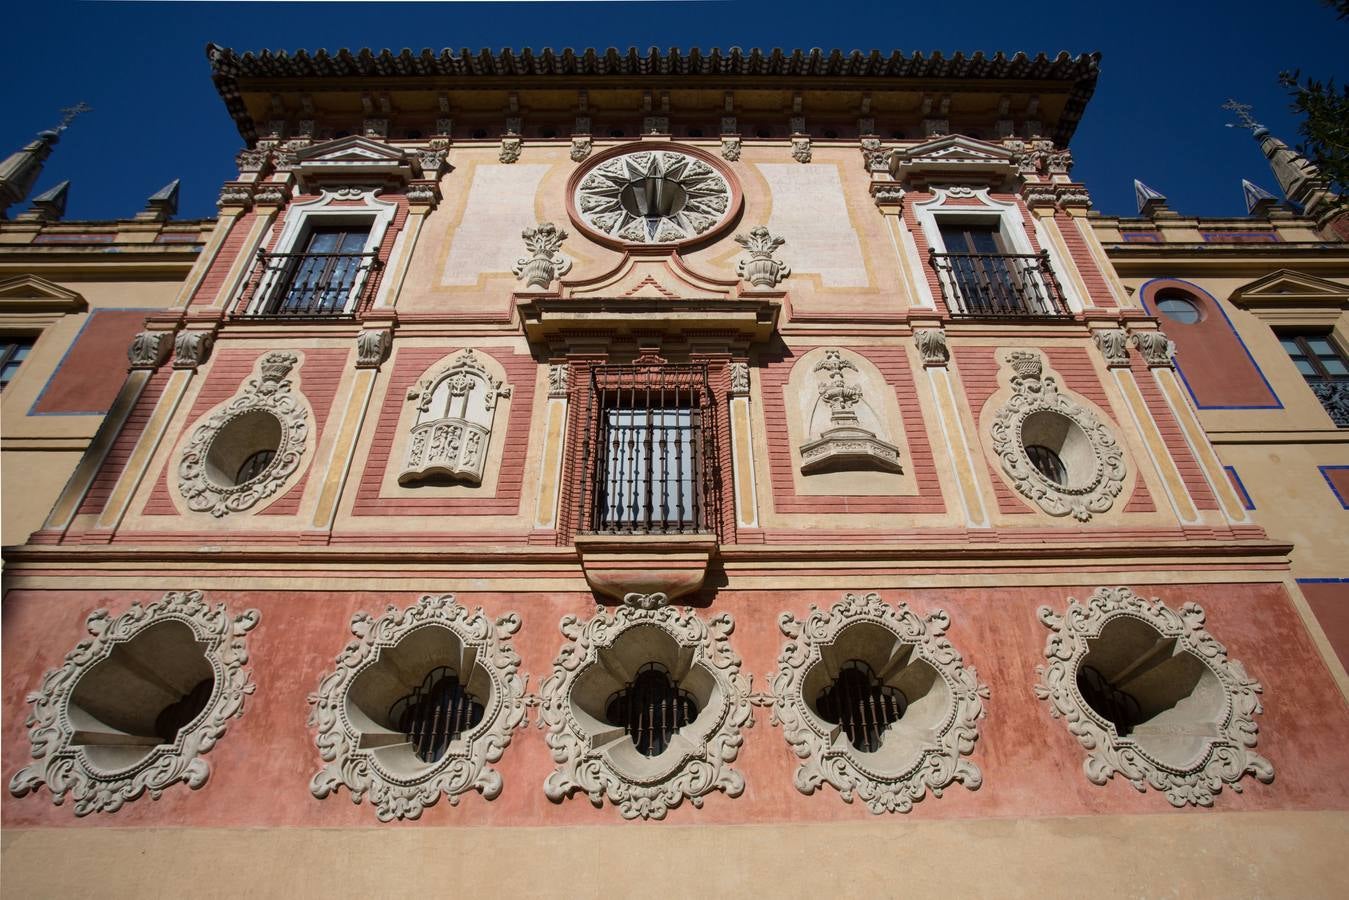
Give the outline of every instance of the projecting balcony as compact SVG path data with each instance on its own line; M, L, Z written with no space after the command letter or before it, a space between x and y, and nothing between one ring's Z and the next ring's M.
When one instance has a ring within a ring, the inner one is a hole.
M932 249L929 254L930 262L940 281L943 298L952 318L1011 320L1068 319L1072 315L1045 252L1037 254L940 253Z
M381 264L376 253L270 253L260 251L252 272L245 283L236 307L236 317L254 319L285 319L326 320L352 318L369 300L376 281L372 276L378 272Z

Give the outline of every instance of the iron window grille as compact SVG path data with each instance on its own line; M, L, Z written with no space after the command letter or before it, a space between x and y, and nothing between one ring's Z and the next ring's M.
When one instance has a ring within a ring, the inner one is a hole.
M1349 359L1329 334L1320 332L1307 333L1284 333L1279 335L1282 346L1337 427L1349 429Z
M593 424L585 434L581 532L593 534L690 534L715 532L719 505L717 483L716 413L705 364L661 364L653 365L600 365L591 369L586 422Z
M314 229L303 252L259 252L253 273L245 284L240 306L242 318L324 319L352 317L370 298L381 263L376 252L361 252L369 235L368 228L340 226Z
M1038 471L1049 480L1060 485L1066 485L1068 480L1065 466L1058 454L1050 448L1037 444L1032 444L1024 447L1031 462Z
M611 725L622 728L639 752L648 757L658 756L666 750L675 734L698 716L697 703L689 692L681 688L664 666L651 661L642 666L631 682L610 697L606 707L606 718Z
M484 704L466 690L453 670L443 665L433 669L418 687L397 701L390 707L388 719L406 736L417 758L426 763L436 762L443 757L451 742L480 723L484 714Z
M1121 737L1129 735L1142 719L1141 706L1135 697L1117 688L1092 666L1083 665L1079 670L1076 678L1078 689L1086 703L1096 712L1114 725L1117 734Z
M867 663L860 660L851 660L842 667L836 680L821 692L816 703L817 712L825 721L839 726L855 749L865 753L879 751L886 729L901 718L907 710L907 699L901 691L883 684Z
M1071 313L1045 251L1035 254L989 253L942 253L929 249L930 264L937 273L944 300L952 318L1004 319L1071 319Z

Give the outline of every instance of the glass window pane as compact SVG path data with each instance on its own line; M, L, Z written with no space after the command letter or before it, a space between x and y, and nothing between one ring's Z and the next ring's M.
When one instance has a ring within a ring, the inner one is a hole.
M1182 324L1192 324L1198 322L1201 318L1199 308L1188 300L1177 297L1164 297L1157 300L1157 308L1166 317Z
M1322 337L1307 338L1307 344L1313 353L1320 355L1335 355L1335 352L1328 340Z
M316 231L311 236L307 249L308 253L331 253L337 251L340 234L332 231Z
M1280 343L1286 352L1293 356L1301 355L1301 349L1295 340L1291 338L1281 338Z
M1337 358L1323 360L1322 363L1328 374L1333 375L1342 375L1349 374L1349 369L1347 369L1345 363Z
M31 343L19 342L13 345L13 350L10 356L10 360L14 362L19 362L26 358L31 348Z
M341 242L340 252L347 253L358 253L362 252L368 236L368 232L364 230L354 230L345 233Z
M1305 359L1296 359L1295 362L1300 373L1309 376L1314 376L1318 374L1317 372L1310 362Z
M8 383L14 376L19 368L19 363L15 362L10 362L0 368L0 383Z

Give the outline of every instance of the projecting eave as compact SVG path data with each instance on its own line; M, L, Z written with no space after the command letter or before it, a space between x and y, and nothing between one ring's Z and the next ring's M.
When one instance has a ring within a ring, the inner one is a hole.
M251 144L258 138L258 123L270 117L274 96L313 91L315 97L337 91L400 93L519 91L574 91L580 89L692 90L783 89L798 91L886 91L1026 93L1041 97L1040 115L1048 134L1062 147L1071 139L1097 83L1100 54L963 54L804 50L636 50L488 50L356 51L240 52L210 44L206 49L216 87L244 139Z

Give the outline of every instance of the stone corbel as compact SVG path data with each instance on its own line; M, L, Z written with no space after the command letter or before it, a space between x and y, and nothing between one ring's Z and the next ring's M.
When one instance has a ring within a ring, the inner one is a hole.
M217 207L223 212L232 207L239 211L246 210L253 205L253 184L241 182L227 182L222 188L217 201Z
M356 337L357 355L356 367L360 369L377 368L388 358L392 344L392 333L390 329L372 329L363 331Z
M791 138L792 151L791 152L792 157L801 163L809 163L812 159L812 146L810 137L806 136L795 136Z
M873 181L870 186L870 192L877 207L896 209L901 207L906 192L898 183L887 181Z
M571 140L570 157L574 162L579 162L587 158L593 150L593 142L590 134L574 134Z
M501 144L498 157L500 163L505 164L512 164L518 161L521 155L522 147L522 139L517 136L503 136L501 140Z
M1151 330L1149 331L1133 331L1129 337L1129 344L1137 349L1149 368L1174 368L1174 354L1175 346L1161 330Z
M717 546L717 537L711 534L684 535L576 535L575 544L588 585L598 595L619 601L631 594L646 596L663 595L670 601L697 592L703 585L710 562Z
M434 180L419 180L410 182L405 192L405 197L411 207L423 209L427 211L434 210L442 197L439 182Z
M888 152L884 149L880 139L873 136L861 137L860 146L865 170L869 172L879 172L883 173L888 171Z
M1104 358L1108 367L1113 368L1129 367L1127 347L1127 333L1121 329L1101 329L1093 332L1093 339L1096 346Z
M173 368L195 370L203 364L209 356L214 337L213 331L191 331L185 330L177 333L174 340L174 349Z
M259 184L254 191L254 203L258 206L279 209L285 206L291 198L291 186L294 176L286 175L284 181L270 181Z
M739 161L741 154L742 144L740 136L729 136L723 135L721 141L721 154L724 159L731 162Z
M174 343L172 333L167 331L142 331L134 337L128 349L128 357L131 370L155 370L168 359Z
M921 356L924 368L939 367L945 368L948 364L950 356L946 333L940 328L933 329L919 329L914 332L915 344Z

